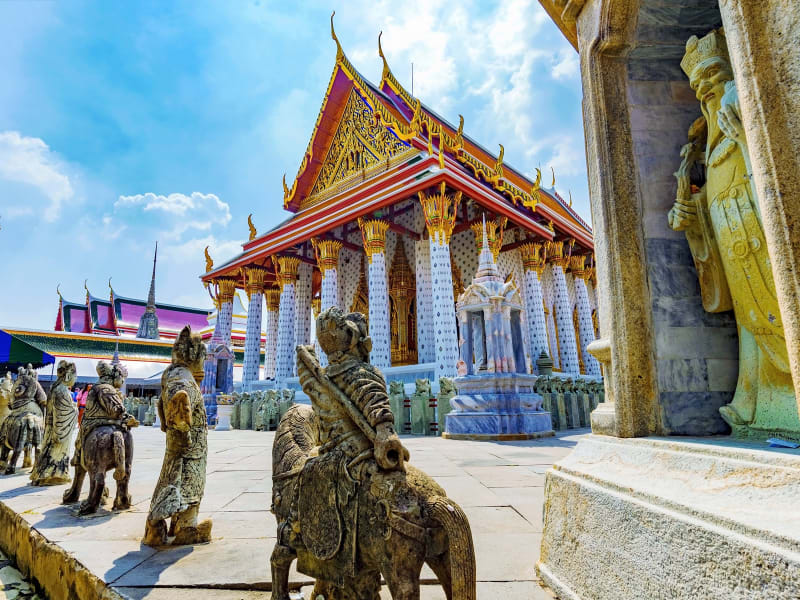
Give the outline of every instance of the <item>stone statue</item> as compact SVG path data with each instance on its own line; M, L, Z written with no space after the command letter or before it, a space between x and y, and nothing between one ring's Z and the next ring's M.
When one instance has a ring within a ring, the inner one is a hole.
M29 363L28 368L20 367L17 378L12 389L12 399L9 406L10 412L0 425L0 469L5 469L4 474L14 474L20 454L24 453L22 468L32 467L31 450L35 449L37 456L43 439L44 413L47 397L39 382L37 373ZM10 452L11 458L7 460Z
M748 150L740 115L739 104L724 33L716 29L701 39L693 36L688 42L681 65L700 103L703 116L690 127L689 141L681 150L681 163L676 174L678 182L677 199L669 214L669 224L673 229L685 232L697 269L704 308L710 312L734 311L739 331L739 371L737 387L731 403L720 408L721 415L732 428L734 436L760 438L776 434L800 438L800 421L794 395L782 322L759 207L751 179Z
M237 392L233 394L233 405L230 418L231 428L234 429L240 429L239 417L240 419L240 412L241 394Z
M298 372L303 391L311 398L312 406L296 405L289 409L277 429L273 450L273 509L278 525L277 541L271 557L274 600L289 600L288 577L290 564L297 557L297 570L317 579L311 598L340 599L378 599L382 574L395 600L415 600L419 598L419 577L423 562L427 562L439 578L448 598L455 600L475 600L475 561L471 533L466 516L435 481L408 463L409 454L396 435L383 375L367 361L371 347L364 316L358 313L345 314L335 307L322 312L316 322L319 345L329 358L329 365L322 369L311 346L297 348Z
M401 433L405 433L405 416L406 412L405 407L405 389L402 381L389 381L389 397L390 405L394 418L394 424L396 432Z
M6 372L6 375L0 381L0 426L10 411L9 406L13 396L12 392L14 383L10 372Z
M440 436L445 430L446 416L451 410L451 406L450 401L457 393L455 385L452 379L444 377L440 377L439 381L440 391L437 397L437 411L438 431Z
M430 381L427 379L415 379L416 384L415 391L411 398L411 433L419 435L430 435L430 423L434 420L433 409L430 405L430 400L433 396Z
M193 334L188 324L180 333L173 346L171 364L162 375L161 385L162 391L158 406L161 428L166 434L166 449L160 477L153 493L143 543L152 546L166 545L168 533L175 536L172 545L204 543L211 541L212 520L197 521L199 506L203 496L206 481L207 441L207 416L199 384L202 380L206 349L199 334ZM171 518L169 533L165 520Z
M252 403L251 394L246 392L242 394L242 398L240 406L240 419L239 417L240 429L244 430L248 429L252 429L251 411Z
M90 481L89 497L79 506L79 514L83 515L97 512L105 488L106 471L114 469L113 477L116 481L116 493L113 510L123 510L131 507L131 497L128 488L133 457L133 439L130 429L140 424L133 416L125 411L120 390L124 384L128 372L123 365L100 361L96 368L99 379L89 392L76 443L75 453L70 463L76 468L71 488L63 496L63 503L73 503L78 501L85 476L89 473Z
M44 445L37 458L30 476L33 485L45 486L69 483L71 478L69 472L72 438L77 422L77 409L69 390L75 383L77 376L75 363L61 360L57 368L57 379L49 390L45 420Z
M280 391L280 396L278 400L278 419L282 418L285 413L289 410L294 403L295 391L290 389L284 389Z
M154 425L155 421L156 411L154 397L149 397L151 398L147 398L146 403L147 408L142 424L149 427Z
M263 426L259 421L259 411L261 411L265 396L262 392L252 392L251 395L253 399L251 407L251 421L252 429L258 431L260 425Z

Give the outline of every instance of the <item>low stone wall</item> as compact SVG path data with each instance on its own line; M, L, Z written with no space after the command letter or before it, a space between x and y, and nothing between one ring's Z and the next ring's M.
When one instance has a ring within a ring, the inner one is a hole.
M36 531L18 514L0 501L0 549L7 555L12 557L18 569L25 577L34 581L50 600L125 600L125 597L114 591L88 570L68 552L56 544L49 541Z

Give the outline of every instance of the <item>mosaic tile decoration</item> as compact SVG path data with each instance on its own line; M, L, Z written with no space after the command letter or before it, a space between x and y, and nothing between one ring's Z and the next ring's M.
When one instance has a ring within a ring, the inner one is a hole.
M296 304L294 284L285 284L281 293L279 314L276 368L276 378L279 388L287 378L292 377L296 369L295 352L295 334L294 330L295 320L295 308Z
M452 275L449 244L440 244L435 238L430 238L429 243L431 258L431 287L433 299L433 315L436 369L435 373L436 381L441 377L453 377L457 375L456 366L458 359L458 343Z
M599 363L592 355L587 352L586 348L595 338L593 325L591 315L592 311L589 302L587 289L583 279L577 278L575 282L576 305L578 318L579 340L584 366L585 374L597 377L601 375Z
M309 345L310 335L311 305L312 271L314 267L307 263L301 262L298 271L298 278L295 289L295 300L296 304L295 311L295 345Z
M423 239L415 243L415 259L416 283L417 311L418 353L418 363L425 363L434 362L436 358L435 350L433 314L433 300L430 261L430 248L428 239Z
M278 333L279 315L278 311L274 311L266 310L265 321L265 348L264 371L264 379L274 379L276 372L276 350L278 342Z
M370 356L371 363L378 368L383 369L390 367L391 363L389 307L386 260L384 253L375 253L368 267L369 311L369 333L373 344Z
M251 294L249 302L246 329L242 382L245 390L250 383L259 379L260 346L261 336L262 312L264 303L263 298L263 293L259 291Z
M579 374L580 370L571 307L568 296L565 275L562 267L555 264L550 264L547 269L551 271L553 284L554 300L558 330L558 345L560 356L561 371L565 373Z

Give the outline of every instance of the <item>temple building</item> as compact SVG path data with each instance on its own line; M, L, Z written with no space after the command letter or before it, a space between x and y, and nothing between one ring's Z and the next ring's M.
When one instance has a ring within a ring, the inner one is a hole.
M219 308L217 339L225 346L233 343L231 321L236 295L243 289L248 297L243 380L245 387L259 386L259 379L272 378L278 386L296 387L294 346L313 342L313 315L333 305L367 314L372 347L371 362L386 372L387 379L429 378L437 386L439 377L454 377L459 356L459 335L454 302L466 287L462 274L471 277L477 271L482 219L486 217L488 241L503 279L513 279L523 294L524 372L536 373L536 359L543 351L552 357L556 370L574 376L600 377L599 363L585 351L597 332L592 230L555 190L555 172L550 187L541 186L541 171L533 179L505 163L502 145L495 155L465 134L463 117L457 127L443 119L406 90L393 75L378 43L383 69L379 85L368 82L354 67L343 52L332 25L331 33L336 45L336 63L313 131L295 179L283 182L283 208L289 213L285 221L265 233L258 233L249 217L250 235L240 254L215 266L207 251L203 280ZM267 351L262 375L257 368L263 319Z

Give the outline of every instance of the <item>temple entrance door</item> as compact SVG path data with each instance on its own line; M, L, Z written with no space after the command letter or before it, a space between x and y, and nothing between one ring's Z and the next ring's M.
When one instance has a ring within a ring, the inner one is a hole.
M224 391L227 386L227 381L228 359L218 359L216 367L216 381L215 383L216 391Z

